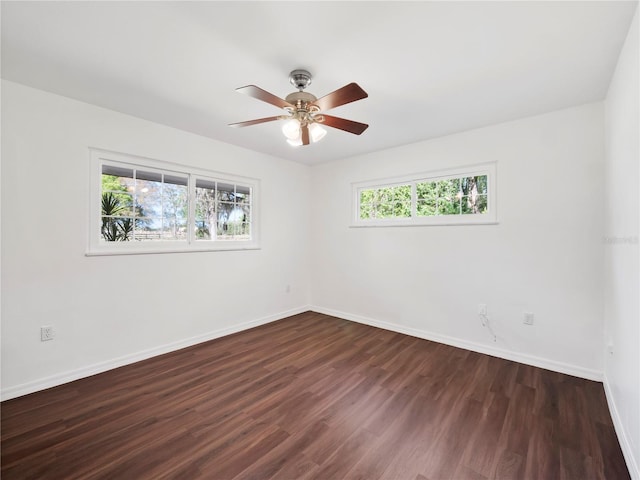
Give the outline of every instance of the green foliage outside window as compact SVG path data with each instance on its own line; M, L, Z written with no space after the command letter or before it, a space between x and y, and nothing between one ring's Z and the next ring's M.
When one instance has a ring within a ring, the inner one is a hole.
M106 175L102 174L102 187L101 210L102 217L101 234L104 240L109 241L130 241L133 230L133 222L130 217L133 205L132 197L128 192L126 186L121 184L119 177L112 175Z
M412 218L412 186L415 185L416 205L416 216L421 217L451 215L484 214L488 211L487 197L488 193L488 175L481 175L420 182L407 185L360 189L360 219L367 220L371 219Z
M487 212L487 175L482 176L465 177L436 181L416 183L417 201L417 216L448 215L473 214L481 214Z
M386 187L371 189L365 189L360 192L360 219L387 218L407 218L411 217L411 185L399 185L401 186Z
M163 239L181 239L186 235L187 199L186 185L163 182L161 174L157 174L157 180L134 179L130 176L121 176L102 173L101 224L101 236L103 240L110 242Z

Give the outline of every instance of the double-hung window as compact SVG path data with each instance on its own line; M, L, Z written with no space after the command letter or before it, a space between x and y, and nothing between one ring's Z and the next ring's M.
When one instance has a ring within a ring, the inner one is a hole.
M463 167L396 178L362 182L352 184L353 196L353 226L431 225L480 224L497 223L496 186L496 165L492 163L467 167Z
M92 176L90 214L89 254L125 254L258 248L257 196L259 180L230 175L96 149L91 149Z

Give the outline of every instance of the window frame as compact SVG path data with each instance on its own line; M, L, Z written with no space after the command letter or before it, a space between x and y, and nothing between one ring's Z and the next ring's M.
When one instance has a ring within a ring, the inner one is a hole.
M90 172L88 238L86 256L103 255L119 255L195 252L245 250L260 249L259 232L259 204L260 180L253 178L230 174L134 155L94 148L89 148L90 156ZM165 174L187 177L187 199L188 203L187 226L187 236L185 240L177 240L108 242L101 240L102 210L101 202L102 186L102 165L108 165ZM250 188L250 225L251 235L249 240L217 240L197 239L195 231L195 186L198 179Z
M487 163L436 170L403 176L357 182L352 182L352 211L350 227L379 227L402 226L436 226L459 225L489 225L498 223L497 210L497 166L496 162ZM421 216L417 216L417 201L416 184L466 177L487 175L487 212L483 214L468 214ZM360 191L369 189L398 187L402 185L411 185L411 217L364 219L360 218L361 207L360 202Z

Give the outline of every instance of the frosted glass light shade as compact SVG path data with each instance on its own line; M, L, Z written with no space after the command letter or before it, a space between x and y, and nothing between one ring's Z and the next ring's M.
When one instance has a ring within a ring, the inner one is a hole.
M282 128L283 134L290 140L297 140L301 138L301 134L300 123L295 119L288 119L284 124Z
M319 141L327 134L326 130L316 123L314 123L309 126L309 131L311 139L314 143Z

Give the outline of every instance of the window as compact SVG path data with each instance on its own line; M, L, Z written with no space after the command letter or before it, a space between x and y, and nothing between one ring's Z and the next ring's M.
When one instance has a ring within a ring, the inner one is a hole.
M127 155L92 149L92 186L89 254L118 254L240 249L257 248L257 217L255 201L257 197L258 181Z
M411 217L411 184L362 189L360 192L360 219L406 218Z
M354 200L354 226L417 225L484 224L497 222L495 186L496 180L495 163L470 167L459 168L400 178L357 183L353 184Z
M487 197L488 175L467 176L440 180L429 180L415 183L416 193L416 215L424 217L446 215L486 214L488 212L487 205Z
M245 241L251 239L251 188L247 186L218 182L208 179L196 178L196 204L195 208L196 240L240 240Z

